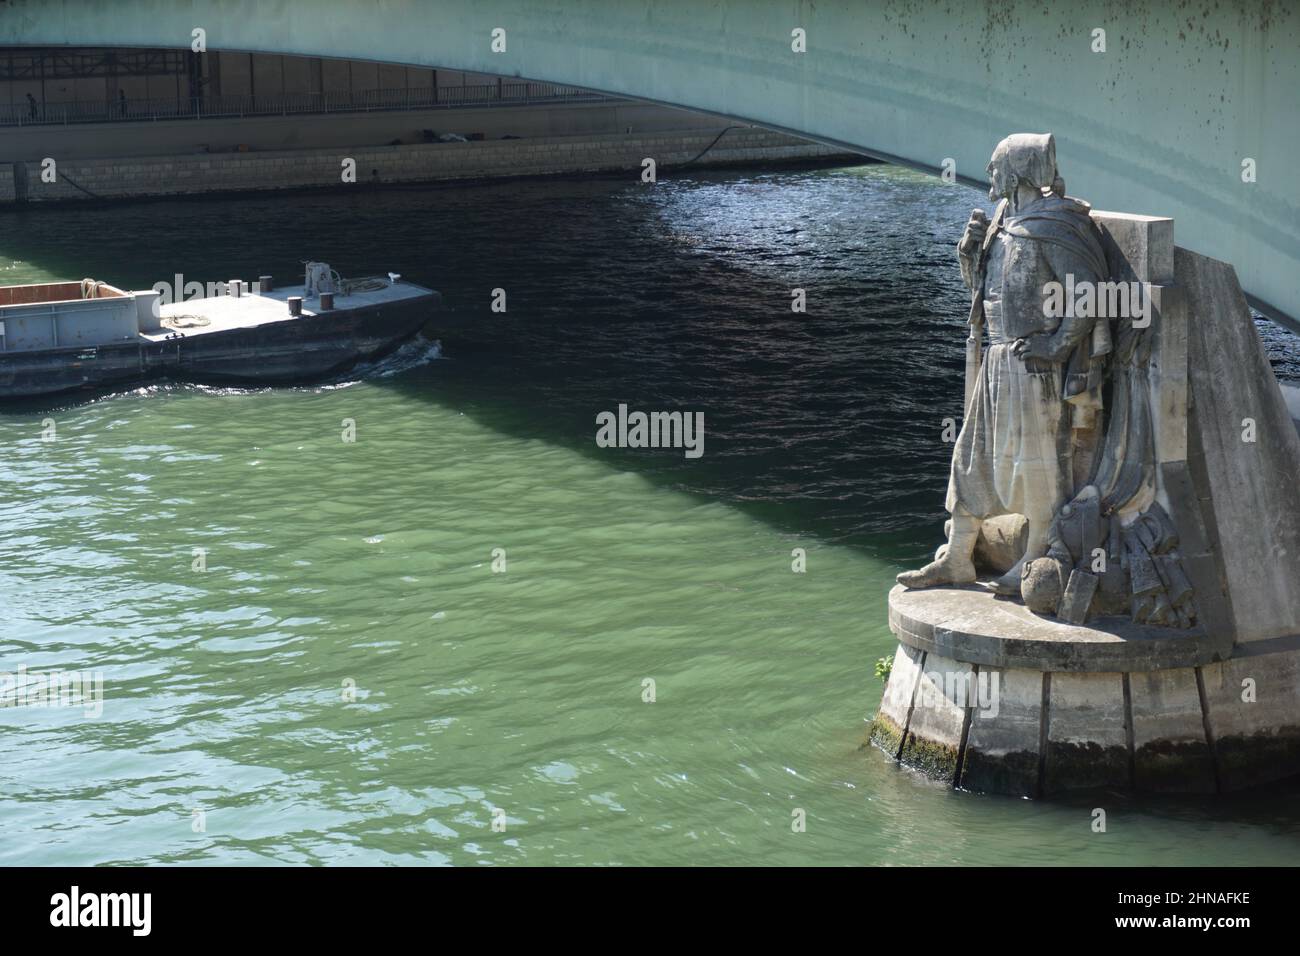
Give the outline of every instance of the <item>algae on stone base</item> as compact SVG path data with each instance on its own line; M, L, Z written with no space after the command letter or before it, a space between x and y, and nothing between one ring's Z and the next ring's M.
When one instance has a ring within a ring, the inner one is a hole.
M904 731L889 717L882 712L876 715L870 727L864 746L873 745L886 753L893 759L897 759Z
M1050 741L1048 745L1044 790L1044 794L1108 787L1128 788L1130 780L1128 750L1123 747L1102 745L1091 740L1085 743Z
M1003 794L1020 797L1036 796L1038 788L1039 754L1035 751L1018 751L996 755L986 754L976 749L968 748L965 754L958 788L974 792Z
M1208 746L1199 742L1177 742L1157 740L1136 748L1134 756L1136 789L1147 791L1180 792L1214 792L1216 787L1214 763Z
M958 761L958 751L956 747L918 737L915 733L909 732L903 746L900 760L903 764L938 778L952 780L955 775Z

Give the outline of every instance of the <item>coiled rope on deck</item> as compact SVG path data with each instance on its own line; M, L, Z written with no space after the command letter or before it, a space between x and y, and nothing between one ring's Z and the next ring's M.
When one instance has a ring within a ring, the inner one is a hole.
M203 315L189 314L183 314L163 317L159 322L163 327L175 329L191 329L205 327L211 324L211 318Z
M376 291L388 287L390 283L385 277L377 277L373 276L353 279L340 279L339 285L344 295L354 292L365 292Z

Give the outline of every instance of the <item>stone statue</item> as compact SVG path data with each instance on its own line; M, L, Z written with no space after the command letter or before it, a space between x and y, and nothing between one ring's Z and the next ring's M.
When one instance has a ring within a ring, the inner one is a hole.
M1092 318L1049 318L1044 314L1045 286L1052 281L1099 282L1106 278L1105 256L1086 204L1064 197L1051 135L1016 134L999 143L988 166L991 199L1001 201L991 223L980 209L973 213L957 248L963 277L973 290L972 335L987 323L990 346L968 384L967 412L954 449L946 506L952 515L950 538L940 558L920 570L899 575L898 582L910 588L974 582L977 578L972 556L983 520L1004 514L1023 514L1029 527L1025 555L994 585L999 592L1018 593L1023 564L1047 553L1051 521L1073 492L1072 407L1097 398L1088 386L1092 361Z
M967 349L966 411L952 458L946 506L951 515L947 542L925 568L900 574L896 580L907 589L972 584L977 580L974 552L985 521L1008 515L1022 515L1026 526L1023 554L989 586L998 594L1021 597L1032 610L1082 624L1089 614L1129 611L1139 622L1188 627L1194 618L1190 588L1178 562L1176 529L1155 500L1153 451L1146 364L1151 352L1145 324L1135 325L1132 316L1109 316L1094 308L1060 308L1060 289L1089 289L1094 304L1111 277L1101 235L1085 202L1065 196L1051 133L1011 135L998 144L989 163L990 199L999 201L992 219L975 209L957 247L961 273L973 293ZM981 355L982 329L987 325L989 345ZM1107 428L1103 397L1114 407Z

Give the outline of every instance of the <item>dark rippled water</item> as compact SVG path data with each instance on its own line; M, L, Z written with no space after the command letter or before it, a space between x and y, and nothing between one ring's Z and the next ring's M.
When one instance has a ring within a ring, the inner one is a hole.
M905 171L878 166L833 170L696 173L652 186L613 178L0 213L3 282L92 276L139 288L179 273L201 281L299 272L301 258L326 259L347 276L395 271L444 291L440 350L414 345L376 369L324 387L251 392L164 387L0 412L0 669L102 671L106 698L98 719L67 709L0 708L0 861L15 862L1171 863L1290 862L1300 841L1294 787L1216 801L1146 801L1115 794L1039 804L949 792L858 746L881 692L871 664L893 650L883 606L891 576L937 544L948 451L941 420L959 415L966 298L953 261L954 240L979 195ZM623 402L634 409L703 411L706 454L596 448L594 416ZM1300 349L1291 335L1261 325L1280 377L1300 380ZM1097 801L1112 810L1108 835L1089 829ZM791 549L807 549L808 573L791 573ZM794 288L806 290L808 313L790 311ZM207 572L192 571L193 548L207 548ZM507 312L489 311L494 288L506 290ZM791 832L793 810L807 811L807 833ZM340 441L345 418L357 422L356 444ZM492 573L493 549L506 552L506 573ZM505 811L506 832L491 829L494 808Z

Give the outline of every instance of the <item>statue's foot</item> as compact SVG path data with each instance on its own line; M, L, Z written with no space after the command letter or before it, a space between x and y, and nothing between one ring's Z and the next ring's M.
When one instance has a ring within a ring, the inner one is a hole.
M974 563L968 558L955 557L950 550L943 553L942 557L917 570L900 573L896 578L897 582L907 588L914 589L973 583L977 580Z
M1021 597L1021 582L1025 561L1023 558L1005 573L988 584L989 589L1000 596Z

